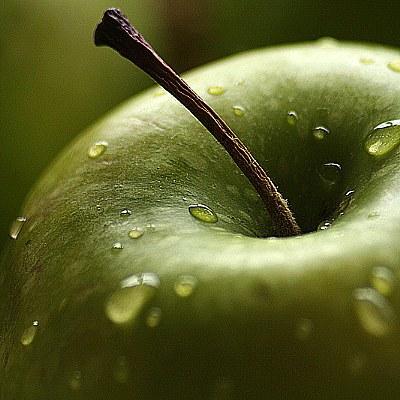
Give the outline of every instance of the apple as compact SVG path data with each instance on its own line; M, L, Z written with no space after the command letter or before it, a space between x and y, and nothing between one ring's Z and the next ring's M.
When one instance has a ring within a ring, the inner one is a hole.
M0 268L0 336L0 397L8 400L87 399L397 399L400 394L400 285L400 169L398 145L400 141L400 51L376 45L324 41L251 51L201 68L184 75L187 81L230 126L269 175L287 202L304 234L290 237L276 237L279 226L265 211L265 205L250 182L227 153L177 101L157 87L134 98L90 128L59 156L30 194L18 219L14 222ZM143 64L152 64L143 56Z

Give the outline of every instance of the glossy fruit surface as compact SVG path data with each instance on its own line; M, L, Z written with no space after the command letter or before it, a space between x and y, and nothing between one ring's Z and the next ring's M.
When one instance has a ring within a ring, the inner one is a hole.
M213 106L241 138L279 186L305 232L327 228L292 239L259 238L272 230L256 193L214 139L182 106L157 87L135 98L90 129L63 152L29 196L20 219L12 228L16 239L8 244L1 268L1 348L1 395L10 400L83 399L292 399L397 398L400 394L400 325L399 255L400 233L400 165L398 161L400 94L399 51L378 47L325 41L249 52L197 70L185 76L190 85Z

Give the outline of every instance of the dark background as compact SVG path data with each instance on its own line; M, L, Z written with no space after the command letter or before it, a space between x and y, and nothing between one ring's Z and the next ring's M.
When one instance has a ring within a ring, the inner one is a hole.
M23 199L42 171L62 148L82 130L105 112L127 98L152 84L146 76L110 50L95 48L92 42L92 32L104 9L113 6L120 7L160 53L180 72L212 60L241 51L280 43L313 40L327 35L337 39L378 42L400 47L399 23L400 1L362 1L224 0L30 0L2 0L0 7L0 127L0 247L6 242L9 223L18 215Z

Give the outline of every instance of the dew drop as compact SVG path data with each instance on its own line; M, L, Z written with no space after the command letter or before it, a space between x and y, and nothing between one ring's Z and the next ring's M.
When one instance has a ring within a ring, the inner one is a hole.
M321 126L317 126L312 130L312 134L315 139L319 141L326 139L326 138L330 133L329 129L325 127Z
M39 322L36 320L32 322L32 325L25 329L22 335L20 340L22 344L22 345L26 346L30 345L33 341L35 337L39 326Z
M203 222L211 223L215 223L219 220L217 216L212 209L205 205L199 204L195 204L197 205L190 205L189 208L189 213L195 218Z
M194 276L190 275L181 275L177 280L175 283L174 288L176 294L180 297L188 297L192 295L197 285L197 280Z
M160 322L162 313L161 314L161 309L157 307L152 307L149 311L147 316L146 319L146 325L151 328L154 328L158 326Z
M105 141L99 141L101 142L97 142L91 146L88 150L88 157L92 159L95 159L99 157L105 153L108 147L108 143Z
M20 216L16 218L11 225L9 233L9 235L12 239L16 240L18 237L24 225L27 220L27 218L22 216Z
M123 248L123 244L121 242L117 242L113 244L112 249L115 250L122 250Z
M296 112L297 111L289 111L287 114L287 121L289 125L294 126L297 124L298 120L298 116Z
M391 270L387 268L382 266L377 267L373 268L370 279L371 285L375 288L377 292L384 296L390 296L393 291L395 283L395 275Z
M82 375L81 371L77 370L76 370L72 372L71 378L69 384L71 389L75 391L79 390L81 387Z
M129 367L127 359L125 356L120 356L116 361L114 371L113 370L114 379L119 383L123 384L127 382L129 378Z
M400 60L395 60L393 61L388 64L388 68L390 69L394 72L395 72L399 73L400 71Z
M342 168L341 168L340 164L334 163L326 163L322 165L317 169L318 174L324 183L330 186L337 184L340 179L341 175Z
M236 116L240 117L244 116L245 112L245 109L243 107L236 105L232 107L233 112Z
M322 37L318 39L317 38L317 43L320 47L327 48L333 48L337 47L339 42L338 41L337 39L330 37Z
M222 95L225 91L225 89L221 86L212 86L207 89L209 90L207 90L210 95L217 95L215 96Z
M390 334L393 330L396 323L396 315L390 303L382 295L372 288L360 288L353 291L354 308L360 323L364 330L371 335L377 337L382 337Z
M155 294L160 282L158 275L154 273L144 273L140 274L136 274L128 277L121 282L119 289L114 292L106 302L105 311L107 317L113 322L117 324L123 324L134 321L148 302Z
M128 233L129 238L133 239L137 239L143 236L144 232L144 230L142 228L138 227L133 227Z
M365 143L365 148L368 154L375 157L379 157L384 156L388 154L398 146L400 142L400 120L393 120L384 122L376 126L368 136Z
M122 209L120 212L120 216L129 216L133 213L132 212L130 209L126 208Z
M364 58L360 58L360 60L359 60L361 64L367 65L371 65L375 63L375 60L371 58L367 57L362 57Z
M295 331L295 335L299 341L305 341L309 339L312 334L314 329L314 325L312 321L310 319L302 318L298 321Z
M147 230L152 232L156 230L156 228L155 224L152 223L148 223L146 226L146 230Z
M329 220L325 220L321 222L318 226L317 230L326 230L330 228L332 224L333 223Z

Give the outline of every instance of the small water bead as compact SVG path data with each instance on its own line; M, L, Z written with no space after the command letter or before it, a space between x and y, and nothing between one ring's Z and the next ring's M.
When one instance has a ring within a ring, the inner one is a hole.
M400 120L392 120L390 121L384 122L376 126L368 136L365 143L365 149L370 156L379 157L384 156L388 154L397 147L400 143Z
M22 344L22 345L26 346L30 345L33 341L35 337L39 326L39 322L36 320L31 323L33 324L26 329L25 329L22 335L20 340Z
M326 138L330 133L329 129L325 127L321 126L317 126L312 130L312 134L315 139L319 141L326 139Z
M105 141L99 141L92 145L88 150L88 157L92 159L95 159L99 157L105 153L108 147L108 143Z
M69 384L71 389L75 391L79 390L81 387L82 375L81 371L77 370L76 370L72 372L71 378Z
M128 234L129 238L133 239L137 239L143 236L144 232L145 231L141 228L139 227L135 227L131 229Z
M212 209L205 205L199 204L195 204L197 205L190 205L189 208L189 213L195 218L203 222L210 223L215 223L219 220L217 216Z
M155 231L156 229L156 228L155 224L151 223L148 223L146 226L146 230L151 231Z
M391 333L395 327L397 319L394 311L390 303L382 295L372 288L360 288L353 291L354 308L360 323L364 330L369 334L376 337L382 337Z
M122 250L123 248L123 244L121 242L117 242L113 244L112 249L115 250Z
M289 125L294 126L297 124L298 120L298 116L296 112L297 111L289 111L287 114L287 121Z
M22 216L20 216L15 219L10 228L9 235L12 239L16 240L18 237L24 225L27 220L27 218Z
M314 329L314 325L312 321L310 319L302 318L298 321L295 331L295 335L299 341L305 341L309 339L312 334Z
M176 294L180 297L188 297L192 295L197 285L197 280L194 276L188 275L183 275L179 277L175 283L174 288Z
M129 367L127 358L124 356L120 356L116 361L115 367L113 372L114 378L119 383L123 384L127 382L129 378Z
M326 184L330 186L337 184L341 177L341 173L342 169L339 163L325 163L318 168L317 171L320 177L323 181Z
M395 283L395 275L391 270L387 268L382 266L377 267L373 268L370 279L371 284L381 295L386 296L390 296L393 291Z
M394 72L395 72L399 73L400 71L400 60L395 60L393 61L388 64L388 68L390 69Z
M154 273L143 273L130 276L122 281L119 289L112 294L106 303L105 310L106 316L113 322L117 324L123 324L134 321L141 312L145 305L155 294L156 289L160 286L160 281L158 275Z
M337 47L339 43L338 40L332 37L322 37L318 39L316 41L318 45L324 48L333 48Z
M122 209L120 212L120 216L129 216L133 213L132 212L130 209L126 208Z
M326 230L330 228L332 224L333 223L329 220L325 220L321 222L318 226L317 230Z
M244 116L245 112L245 109L243 107L236 105L232 107L233 112L236 116L240 117Z
M210 86L207 91L210 95L214 95L216 96L224 94L225 90L222 86Z
M156 307L152 307L149 311L149 312L146 318L146 325L151 328L155 328L156 327L160 324L161 318L162 313L160 308Z

